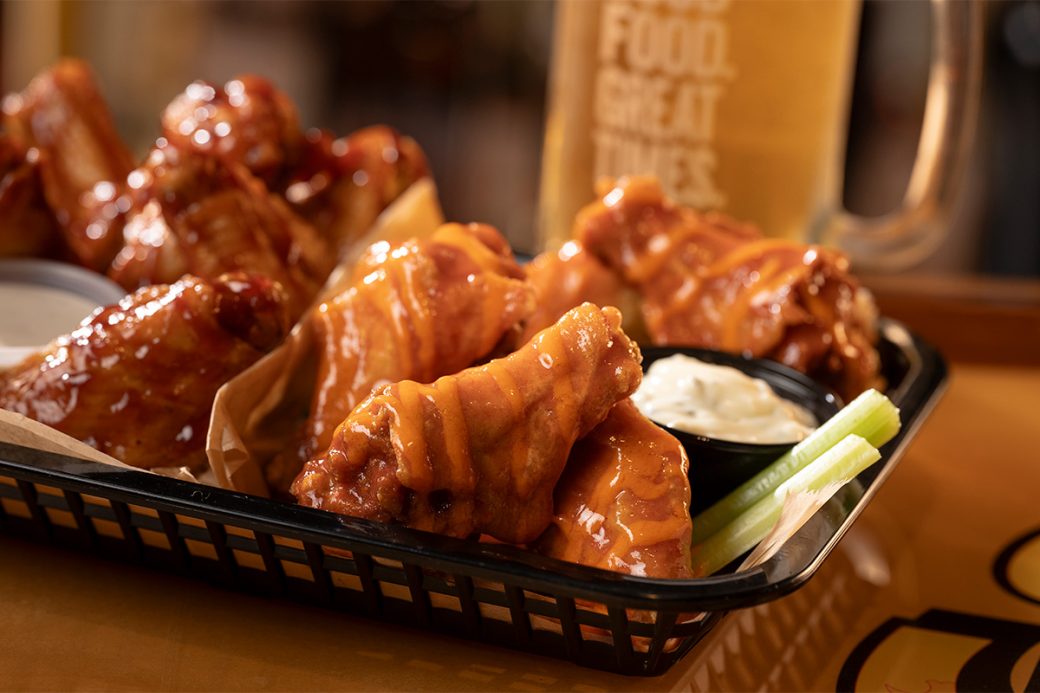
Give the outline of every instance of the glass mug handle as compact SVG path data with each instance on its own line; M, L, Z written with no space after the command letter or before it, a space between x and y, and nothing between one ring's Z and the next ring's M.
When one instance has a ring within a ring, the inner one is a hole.
M933 37L932 56L923 121L915 162L901 204L893 211L878 218L865 218L840 209L826 222L821 239L846 251L857 267L874 270L895 271L908 268L924 260L942 243L972 142L978 109L982 51L982 7L977 0L931 0Z

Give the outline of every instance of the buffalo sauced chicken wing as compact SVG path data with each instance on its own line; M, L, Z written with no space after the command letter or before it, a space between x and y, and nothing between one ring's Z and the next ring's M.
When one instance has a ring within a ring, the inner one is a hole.
M299 503L348 515L391 522L459 537L482 533L504 542L523 543L535 540L553 520L553 490L575 441L600 424L615 403L631 394L641 379L639 348L622 333L618 310L585 304L573 310L511 355L441 378L428 386L407 380L379 390L355 408L335 432L330 449L308 462L291 488Z
M538 551L554 558L644 577L663 578L692 578L690 541L692 532L687 456L679 441L641 414L629 398L615 404L606 419L588 435L576 443L555 492L554 522L534 545Z
M702 214L666 199L657 180L644 177L623 178L599 200L582 209L575 221L574 237L641 294L646 327L655 344L707 347L774 359L823 381L849 399L880 382L872 302L850 273L848 259L838 251L789 240L763 238L756 229L716 213Z

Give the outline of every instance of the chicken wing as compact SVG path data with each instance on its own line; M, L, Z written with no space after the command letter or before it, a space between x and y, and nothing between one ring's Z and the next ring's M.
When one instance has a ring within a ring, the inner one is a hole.
M690 545L692 532L687 456L679 441L643 416L628 398L614 405L606 419L589 434L575 444L554 495L555 516L552 524L534 545L540 553L563 560L644 577L665 578L692 578Z
M186 273L213 280L222 273L240 270L261 273L279 282L288 293L290 315L294 320L308 307L330 271L334 260L312 227L289 210L285 202L270 192L241 165L215 156L177 148L160 140L143 165L128 177L133 201L124 230L126 244L112 264L108 276L128 290L155 283L167 283Z
M180 148L215 154L246 167L272 191L284 196L299 214L312 223L338 253L372 225L379 213L412 183L428 173L424 153L414 141L385 126L368 127L340 140L323 130L301 131L296 111L290 99L266 79L248 75L229 80L222 88L202 81L194 82L165 109L162 120L165 139Z
M250 75L235 78L220 87L201 81L193 82L167 106L162 115L162 125L165 139L182 149L194 149L204 153L213 153L245 166L254 175L262 180L273 191L280 190L290 169L300 156L303 139L295 107L289 98L266 79Z
M23 93L9 95L4 101L5 124L9 132L28 147L36 148L43 191L70 251L82 265L103 272L122 244L118 224L112 224L127 203L122 197L122 183L133 167L131 154L119 137L89 67L80 60L66 59L34 78Z
M385 243L377 244L358 262L354 287L311 311L318 356L318 372L304 443L291 470L276 472L280 479L272 479L275 488L286 488L304 461L329 447L335 429L358 403L379 386L407 379L429 382L443 375L454 373L487 356L533 310L533 294L503 237L490 226L449 224L438 229L428 240L407 242L394 248Z
M257 360L283 338L288 328L284 292L267 278L234 273L211 282L188 276L172 284L143 288L119 303L97 311L75 331L0 374L0 408L14 411L53 427L131 465L144 468L185 465L197 469L205 465L204 442L214 394L222 384Z
M776 359L809 374L836 388L846 398L879 384L879 360L874 344L873 312L863 309L871 301L849 272L849 261L837 251L787 240L762 238L756 229L719 214L701 214L667 200L655 178L622 179L600 200L581 210L575 222L575 237L642 294L644 318L652 341L658 344L699 346Z
M415 141L386 126L373 126L358 131L344 138L334 139L328 132L313 130L308 132L303 156L285 191L286 199L307 219L342 253L365 231L371 226L381 212L414 182L427 175L428 169L424 153Z
M39 153L34 150L27 151L16 138L7 133L0 133L0 257L47 257L63 255L63 246L58 225L44 197L38 169L33 160Z
M602 306L616 306L623 312L623 330L631 337L638 341L643 334L638 296L622 282L618 275L575 241L566 242L557 252L548 251L536 256L524 269L528 280L536 290L536 310L526 322L523 339L528 339L541 330L551 325L570 309L587 302Z
M481 532L504 542L527 543L538 537L553 519L552 492L575 441L601 423L615 402L631 394L641 379L639 348L621 332L619 311L585 304L572 310L513 354L424 385L409 380L388 386L363 401L336 430L330 450L308 462L291 489L301 504L365 518L402 523L412 527L462 537Z

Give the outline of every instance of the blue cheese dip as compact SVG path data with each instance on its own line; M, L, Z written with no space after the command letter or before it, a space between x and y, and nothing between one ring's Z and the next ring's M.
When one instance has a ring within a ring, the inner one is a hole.
M805 438L818 424L813 414L803 407L778 396L764 380L751 377L735 368L710 364L680 353L655 361L648 370L632 399L643 414L660 424L689 433L732 442L769 444L797 442Z

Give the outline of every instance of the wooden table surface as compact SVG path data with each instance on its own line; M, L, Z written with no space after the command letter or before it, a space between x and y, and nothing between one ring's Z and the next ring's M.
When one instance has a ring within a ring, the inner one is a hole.
M968 357L953 360L949 389L891 477L817 575L805 588L772 604L730 614L695 651L664 676L651 679L628 678L584 669L562 662L320 610L233 593L195 581L107 561L0 535L0 690L613 690L822 689L848 688L929 691L979 687L986 682L1019 690L1040 686L1040 449L1040 364L1033 358L996 358L994 364ZM948 324L951 336L974 329L970 318ZM1040 341L1028 349L1017 343L1007 347L1015 353L1036 354ZM1039 324L1028 324L1019 334L1035 334ZM994 338L992 352L1006 354Z

